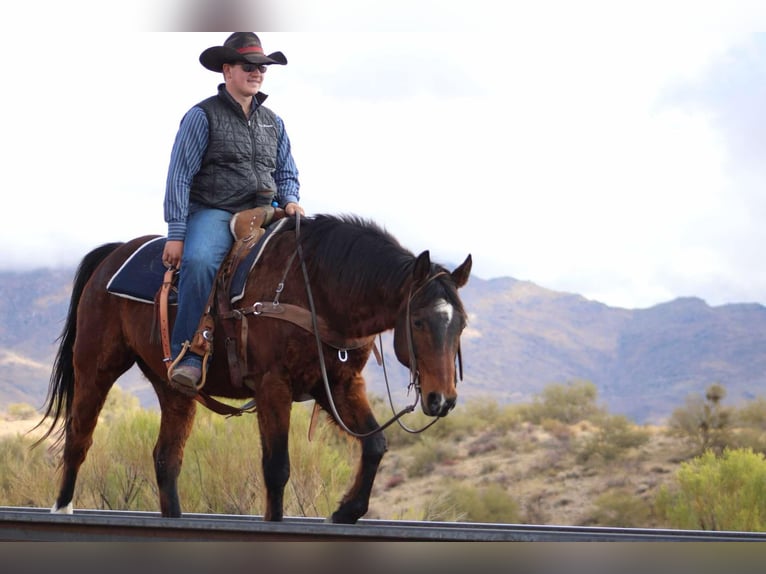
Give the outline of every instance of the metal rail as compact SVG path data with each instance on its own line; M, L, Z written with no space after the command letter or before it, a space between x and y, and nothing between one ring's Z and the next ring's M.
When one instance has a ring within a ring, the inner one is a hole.
M189 514L177 519L163 518L157 513L143 512L77 510L71 515L53 515L47 509L0 507L0 541L132 541L391 541L425 541L468 542L515 541L521 542L636 541L766 541L766 532L700 531L595 527L515 525L509 524L425 522L361 520L355 525L330 524L316 518L288 518L281 522L264 522L260 516Z

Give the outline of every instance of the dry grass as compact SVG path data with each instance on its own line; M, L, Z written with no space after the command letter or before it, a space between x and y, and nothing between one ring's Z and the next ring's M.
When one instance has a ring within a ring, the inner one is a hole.
M410 442L403 443L392 437L390 450L384 458L373 492L367 518L419 520L462 520L465 514L451 502L450 493L467 488L497 493L499 486L518 507L517 521L532 524L586 525L609 519L611 509L599 506L613 500L629 498L633 507L643 501L647 508L645 522L638 524L599 524L616 526L664 527L652 515L651 504L660 486L671 481L680 463L687 455L682 443L668 436L660 427L641 427L650 433L650 440L640 448L627 450L617 461L577 463L576 444L599 430L592 423L583 422L572 425L520 423L501 428L472 428L470 432L451 433L441 437L435 426ZM0 413L0 437L27 433L39 420L37 415L19 418L19 414ZM386 434L403 432L393 426ZM417 459L427 457L427 467Z
M367 518L420 520L434 517L426 516L436 501L444 498L446 490L457 484L481 489L498 484L517 502L523 524L594 525L610 514L599 506L609 502L602 495L610 492L646 505L648 518L644 524L608 524L612 526L661 527L651 513L651 504L660 486L672 480L681 460L686 456L684 444L675 439L670 438L659 428L646 428L650 433L650 440L640 448L626 451L619 460L606 463L595 461L584 464L576 462L575 443L595 430L589 422L570 425L565 433L559 425L547 431L537 425L524 423L500 435L492 432L463 438L447 444L442 443L440 448L451 453L435 464L431 472L420 476L409 476L407 471L418 451L412 447L390 451L384 458L373 493Z

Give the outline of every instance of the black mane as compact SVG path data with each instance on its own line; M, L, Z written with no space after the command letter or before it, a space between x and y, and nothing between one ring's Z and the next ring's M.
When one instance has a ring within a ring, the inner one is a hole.
M300 219L300 240L308 269L316 277L320 277L325 287L332 292L342 293L355 300L361 294L384 290L400 290L412 273L416 258L412 252L401 245L397 239L374 221L354 215L337 215L320 214ZM444 295L461 313L465 314L462 304L449 274L441 281L430 282L423 293L433 297L432 289L441 289ZM432 263L431 273L448 270L439 265ZM291 221L282 230L294 233L295 223Z
M353 215L334 215L321 214L300 219L300 241L306 263L312 275L318 276L329 290L347 294L351 297L383 287L398 288L402 286L412 271L415 260L413 253L405 248L388 232L373 221ZM294 225L291 221L283 230L294 232Z

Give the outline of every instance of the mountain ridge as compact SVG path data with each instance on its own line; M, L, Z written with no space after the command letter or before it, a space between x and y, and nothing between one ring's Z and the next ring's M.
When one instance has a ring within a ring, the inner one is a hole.
M661 422L692 393L702 394L712 382L725 386L728 402L749 400L764 393L766 373L766 308L758 303L733 303L712 307L699 297L682 297L647 308L635 309L612 307L576 294L550 290L529 281L505 277L483 279L473 276L460 293L470 318L461 343L465 378L457 387L463 397L488 396L499 402L528 402L548 384L587 380L596 384L600 399L612 412L624 414L637 422ZM0 273L0 401L4 404L25 402L39 408L44 401L57 342L67 312L74 268ZM138 395L145 407L156 403L152 388L134 368L118 382L124 388ZM388 332L382 337L385 360L396 380L396 401L407 400L405 370L395 361ZM365 371L370 393L386 395L384 372L370 363Z

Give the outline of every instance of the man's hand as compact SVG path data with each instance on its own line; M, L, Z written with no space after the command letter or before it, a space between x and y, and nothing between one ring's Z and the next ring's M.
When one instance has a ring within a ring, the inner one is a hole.
M297 215L295 213L300 213L301 217L305 215L303 208L299 204L294 202L290 202L285 205L285 213L289 216Z
M169 240L166 241L162 257L163 264L168 268L173 268L178 269L180 266L185 242L176 240Z

